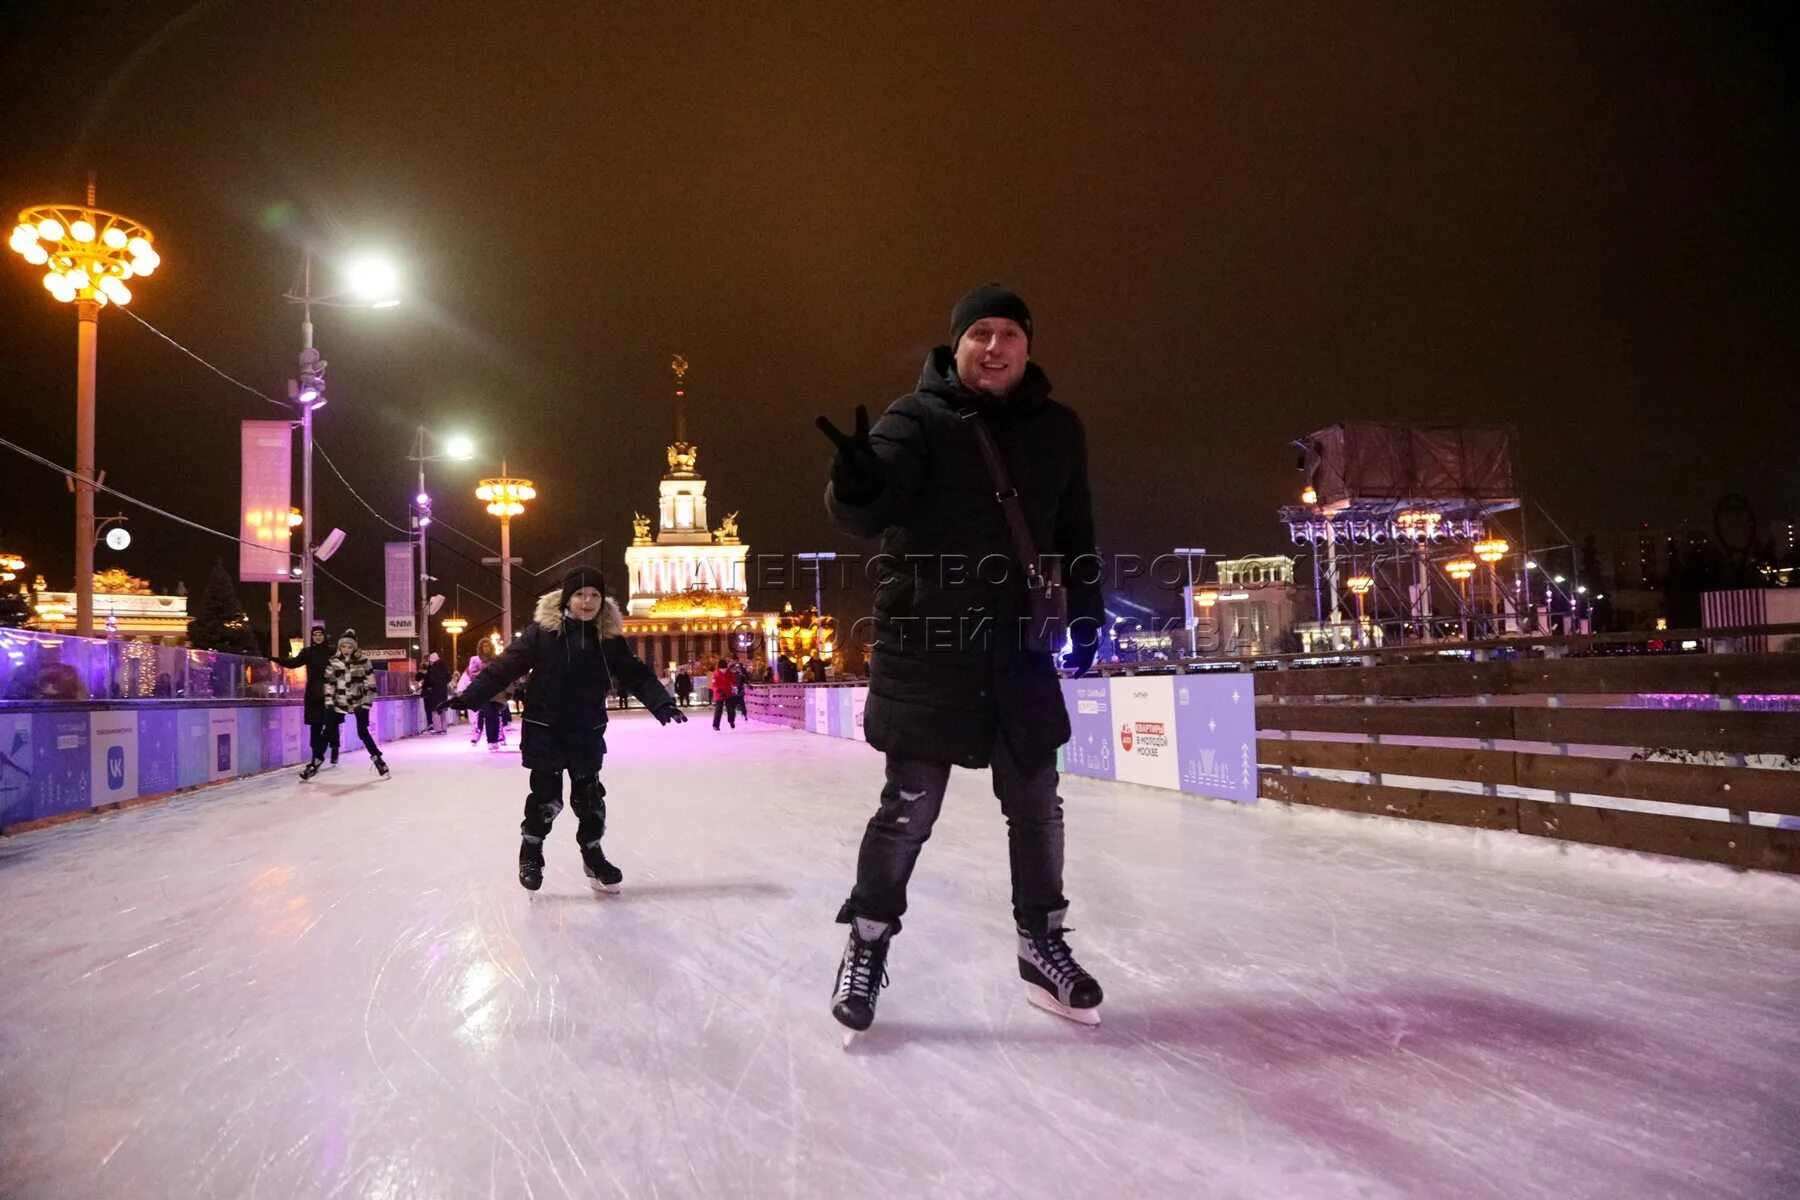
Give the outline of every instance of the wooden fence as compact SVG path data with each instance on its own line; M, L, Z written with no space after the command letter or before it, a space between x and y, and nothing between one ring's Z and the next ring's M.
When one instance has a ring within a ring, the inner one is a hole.
M1750 812L1800 817L1800 771L1747 765L1748 756L1800 756L1800 711L1743 711L1742 696L1800 693L1800 655L1776 653L1467 661L1258 672L1258 757L1266 799L1485 828L1768 870L1800 873L1800 831L1750 823ZM1722 809L1729 819L1717 820L1571 803L1572 793ZM1718 708L1624 707L1630 697L1657 693L1717 698ZM1654 751L1716 752L1720 765L1644 760ZM1509 787L1553 792L1548 802L1501 793ZM1427 786L1395 786L1389 776L1424 778ZM1359 781L1322 777L1307 771L1357 773ZM1476 785L1477 792L1450 790L1443 781ZM1425 739L1458 739L1458 746L1420 744ZM1320 740L1309 735L1347 735L1359 741Z

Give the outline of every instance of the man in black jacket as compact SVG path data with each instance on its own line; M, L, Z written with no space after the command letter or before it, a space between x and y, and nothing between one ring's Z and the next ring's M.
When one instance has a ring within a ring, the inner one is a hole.
M577 567L566 576L560 589L540 596L533 623L449 705L464 711L476 709L529 671L521 736L521 762L530 772L530 791L525 802L518 876L523 887L535 891L542 885L543 843L563 805L563 773L571 779L571 804L579 820L576 833L590 887L616 892L623 873L605 857L601 845L605 830L605 790L598 777L605 755L606 698L615 681L636 695L662 724L687 721L651 669L634 655L623 636L623 619L616 605L605 597L602 573L593 567Z
M886 786L860 846L855 886L837 918L851 927L834 994L833 1015L853 1032L871 1024L891 936L899 930L910 874L939 813L952 766L991 767L993 788L1007 819L1019 966L1033 1003L1078 1021L1097 1023L1102 989L1074 961L1064 938L1063 825L1054 755L1071 731L1052 654L1029 648L1027 587L994 477L982 453L973 424L983 423L999 449L1037 552L1060 570L1066 585L1077 675L1091 668L1103 612L1081 420L1050 396L1050 382L1028 356L1033 323L1023 299L997 284L963 296L953 310L950 344L931 351L915 392L900 398L870 430L866 409L858 407L855 433L845 434L822 416L817 423L837 447L825 500L829 516L845 533L882 539L875 562L876 600L865 735L886 757Z

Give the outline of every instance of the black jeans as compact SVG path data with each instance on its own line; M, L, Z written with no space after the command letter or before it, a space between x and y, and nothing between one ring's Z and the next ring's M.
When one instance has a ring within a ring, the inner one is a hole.
M880 806L868 824L859 850L856 884L838 919L845 922L855 915L887 922L897 928L906 908L906 888L920 852L940 812L951 771L949 764L888 756ZM1062 892L1064 825L1054 760L1033 771L1021 768L1002 739L995 747L992 762L992 786L1007 821L1014 921L1021 927L1041 928L1047 914L1068 907Z
M728 718L731 727L735 728L737 711L735 699L730 697L718 699L714 703L713 726L715 730L720 729L720 719L722 715Z
M371 731L370 724L370 710L365 707L354 712L358 736L372 758L380 758L380 753Z
M548 836L553 822L563 807L563 769L535 769L530 772L530 792L525 802L521 834L525 839L540 842ZM596 775L570 775L572 786L571 803L578 820L576 834L579 845L586 849L599 844L605 833L605 789Z
M334 716L326 721L309 725L312 760L323 762L329 754L333 762L337 757L341 718Z
M489 702L481 707L478 713L478 732L484 732L487 743L491 745L499 743L502 737L503 719L503 705L498 702Z

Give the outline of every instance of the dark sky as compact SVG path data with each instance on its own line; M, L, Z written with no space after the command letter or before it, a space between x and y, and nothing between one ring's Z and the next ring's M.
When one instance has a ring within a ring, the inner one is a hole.
M1036 312L1035 357L1088 423L1099 525L1107 550L1148 554L1195 543L1229 554L1287 549L1273 510L1298 490L1288 438L1345 418L1517 424L1528 494L1574 533L1709 517L1721 492L1742 491L1766 520L1799 516L1800 260L1796 26L1785 5L582 5L400 0L204 3L13 0L0 16L0 199L7 208L77 196L92 165L102 201L155 229L164 269L141 286L135 311L231 373L278 395L298 349L298 313L281 301L308 238L325 253L381 246L404 264L412 300L392 312L323 312L317 326L333 384L318 436L370 502L402 519L412 425L464 430L538 482L543 499L516 527L516 550L539 565L604 534L618 555L633 509L650 509L672 425L666 364L677 350L692 361L693 428L716 517L735 508L754 551L854 548L827 530L819 498L829 449L810 422L906 392L959 292L991 278L1015 284ZM236 525L237 420L277 416L110 310L101 321L99 459L110 483L216 527ZM74 318L10 251L0 272L0 429L59 462L73 459ZM72 505L58 478L0 451L0 540L66 587ZM225 544L139 515L133 549L98 561L196 588ZM351 534L332 569L378 595L381 530L326 473L318 488L322 520ZM495 541L465 467L433 468L451 523ZM322 583L320 603L332 620L374 625L378 613ZM440 555L446 578L493 590Z

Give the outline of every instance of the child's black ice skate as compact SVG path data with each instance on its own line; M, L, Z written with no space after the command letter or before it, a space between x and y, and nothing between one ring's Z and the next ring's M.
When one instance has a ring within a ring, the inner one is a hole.
M844 1027L843 1043L846 1050L859 1034L871 1027L880 990L887 982L885 965L892 929L889 923L860 917L852 919L848 940L838 969L831 1012L834 1018Z
M1103 994L1100 985L1076 963L1064 939L1066 908L1048 914L1041 929L1018 928L1018 961L1021 978L1027 982L1028 1002L1049 1012L1083 1024L1098 1025Z
M299 780L303 782L308 781L315 777L319 772L321 768L321 761L316 759L308 762L299 774Z
M391 777L391 772L383 757L378 754L372 757L372 765L382 779L387 779Z
M535 892L541 888L544 862L541 839L526 837L522 839L519 855L519 882L525 889Z
M623 872L606 858L600 844L596 843L589 847L583 847L581 852L585 871L591 888L598 892L617 893L623 878Z

